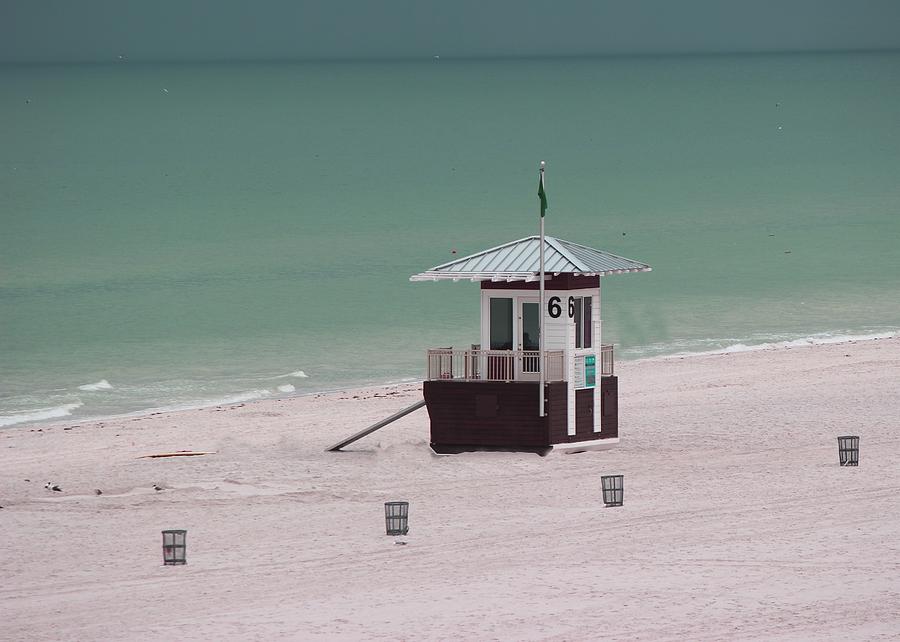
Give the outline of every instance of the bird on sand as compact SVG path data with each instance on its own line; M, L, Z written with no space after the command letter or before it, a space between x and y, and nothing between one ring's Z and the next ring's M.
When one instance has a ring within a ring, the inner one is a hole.
M154 490L158 492L159 491L163 490L163 487L159 486L158 484L154 484L153 487Z
M58 485L54 484L51 482L47 482L45 485L45 489L58 492L62 492L62 490Z

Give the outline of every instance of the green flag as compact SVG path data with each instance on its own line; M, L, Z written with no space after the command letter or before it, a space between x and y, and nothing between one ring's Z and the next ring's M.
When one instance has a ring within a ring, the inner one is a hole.
M544 173L542 168L540 172L540 178L538 192L539 199L540 199L541 215L542 219L545 215L545 212L548 207L548 200L544 188Z

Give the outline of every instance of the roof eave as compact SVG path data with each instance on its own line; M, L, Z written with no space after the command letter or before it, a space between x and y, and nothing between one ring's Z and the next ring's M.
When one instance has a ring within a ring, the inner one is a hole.
M439 281L472 281L513 282L517 281L530 282L539 280L539 272L453 272L434 270L429 270L425 272L413 275L408 279L412 282ZM570 272L575 276L606 276L620 274L653 271L649 266L644 266L603 271L586 272ZM559 275L561 272L545 272L546 275Z
M413 275L408 279L413 282L446 280L453 281L483 281L506 282L523 281L527 282L537 280L539 276L535 273L529 272L449 272L442 271L430 270L425 272Z

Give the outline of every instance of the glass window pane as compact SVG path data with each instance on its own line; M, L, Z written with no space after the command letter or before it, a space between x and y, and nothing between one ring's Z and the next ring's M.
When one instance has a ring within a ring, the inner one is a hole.
M583 322L584 326L583 331L583 348L590 348L592 345L592 297L583 297Z
M539 303L522 303L523 322L522 324L523 334L522 341L523 349L531 351L539 350Z
M575 346L578 348L584 347L582 345L582 297L575 297L574 302L575 336L576 341Z
M490 298L490 349L495 350L511 350L513 345L513 333L512 329L513 313L512 298Z

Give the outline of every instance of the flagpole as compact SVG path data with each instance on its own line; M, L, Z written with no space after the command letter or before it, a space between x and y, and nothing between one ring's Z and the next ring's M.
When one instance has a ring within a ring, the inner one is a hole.
M544 225L544 216L546 204L546 199L544 189L544 175L545 161L540 162L540 175L539 196L541 200L540 231L540 248L539 307L539 371L540 375L539 392L539 417L545 417L545 402L544 395L545 379L544 322L545 273L544 275L545 262L544 245L545 240Z

